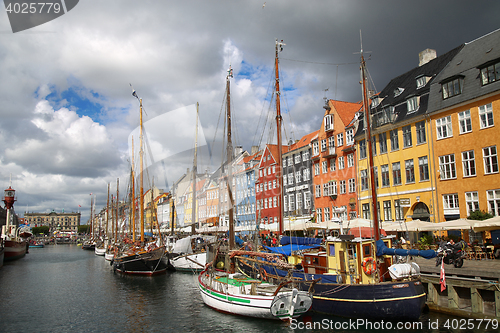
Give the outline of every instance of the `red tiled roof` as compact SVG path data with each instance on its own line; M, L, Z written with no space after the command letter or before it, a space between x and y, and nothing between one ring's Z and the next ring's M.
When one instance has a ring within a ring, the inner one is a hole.
M299 140L295 143L290 146L289 151L291 151L305 146L311 143L312 140L318 135L319 131L320 130L317 130L304 136Z
M361 101L356 103L347 102L334 100L329 100L329 104L330 104L334 107L345 126L347 126L355 116L356 112L360 111L362 107L362 103ZM332 114L330 113L333 111L328 112L327 110L327 114Z

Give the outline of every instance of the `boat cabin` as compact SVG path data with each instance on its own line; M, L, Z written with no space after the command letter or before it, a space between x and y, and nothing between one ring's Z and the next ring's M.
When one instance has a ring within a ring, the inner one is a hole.
M372 239L356 238L352 235L341 235L340 237L326 242L326 251L304 253L304 260L301 262L305 273L314 274L329 274L341 276L340 283L355 284L367 284L390 280L388 272L388 267L392 265L392 256L384 256L376 262L376 254L375 241ZM390 237L383 240L387 247L391 247L392 245Z

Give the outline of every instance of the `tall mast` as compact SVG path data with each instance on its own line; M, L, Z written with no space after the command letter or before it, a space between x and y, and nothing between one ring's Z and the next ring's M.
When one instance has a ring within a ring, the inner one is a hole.
M139 206L140 212L141 235L141 244L144 243L144 204L143 169L143 157L144 153L143 148L143 133L142 108L143 110L142 103L142 98L138 100L140 100L140 150L139 154L140 162L140 194L139 192L140 200Z
M119 210L119 178L117 178L117 185L116 202L116 216L115 233L115 240L117 240L118 234L118 228Z
M375 183L374 164L372 146L372 141L370 119L369 105L368 100L366 84L366 67L362 46L361 47L361 74L363 102L363 106L365 117L364 117L366 124L366 140L368 148L368 157L370 177L371 187L372 204L373 218L373 224L375 240L380 240L380 234L378 218L377 201L377 197Z
M196 117L195 136L195 140L194 157L192 175L193 182L192 201L192 210L191 223L192 221L191 228L191 232L193 235L196 231L196 185L197 163L197 150L198 128L198 111L199 105L197 101L196 110Z
M282 118L280 108L280 101L279 78L279 53L283 48L283 41L279 42L276 38L275 57L275 74L276 80L275 84L276 88L276 109L277 137L278 153L277 170L276 177L277 177L280 194L278 197L278 222L279 226L278 231L279 235L282 235L283 231L283 207L282 202L283 198L283 189L282 182L283 184L282 167L282 143L281 134Z
M229 221L229 248L233 250L235 246L234 227L234 211L233 204L234 202L232 194L232 160L233 156L232 139L231 120L230 87L230 78L233 76L231 67L230 66L226 80L226 95L227 99L226 103L227 123L227 153L226 151L227 159L227 187L229 202L229 209L228 213Z
M108 183L107 201L106 214L106 228L105 226L106 232L106 238L110 238L108 236L109 229L108 231L109 214L109 203L110 187L110 183Z
M132 164L131 171L131 181L132 189L131 193L132 199L131 216L131 227L132 241L134 241L135 243L136 237L136 205L135 186L135 182L134 161L134 146L133 135L132 138L132 157L131 166Z

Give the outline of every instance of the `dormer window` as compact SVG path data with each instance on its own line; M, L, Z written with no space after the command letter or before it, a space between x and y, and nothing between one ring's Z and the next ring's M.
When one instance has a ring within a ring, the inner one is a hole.
M419 106L419 96L415 96L408 99L407 102L408 113L412 113L418 110Z
M490 83L500 80L500 60L496 59L494 64L486 64L484 68L480 68L481 74L481 82L483 86Z
M443 99L445 99L461 94L461 93L463 89L463 81L464 77L462 76L456 76L442 82L442 93Z
M429 81L429 77L423 75L416 78L416 85L417 89L419 89L425 86L428 82Z
M399 87L395 89L394 92L394 97L397 97L403 93L404 89L405 88L399 88Z
M378 96L375 96L371 98L372 100L371 104L371 108L375 108L380 104L380 100Z
M329 131L334 129L333 116L334 115L327 115L324 117L324 121L325 131Z

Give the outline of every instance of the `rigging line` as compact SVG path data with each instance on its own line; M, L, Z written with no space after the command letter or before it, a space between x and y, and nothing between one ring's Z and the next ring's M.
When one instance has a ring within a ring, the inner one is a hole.
M253 141L257 136L257 134L259 130L260 126L261 119L263 119L265 113L264 112L264 108L266 104L265 101L262 105L262 109L260 114L259 119L254 136ZM272 75L269 81L267 90L265 96L268 96L270 91L272 87L273 79ZM259 142L258 143L259 148L262 141L262 135L261 138ZM266 125L264 123L262 134L265 130L265 127ZM272 102L274 91L273 92L271 95L271 102ZM251 142L254 143L254 142L255 141Z
M218 130L220 123L221 117L224 111L224 102L226 98L226 90L224 90L224 95L222 100L220 112L219 111L219 116L215 132L213 138L211 147L210 151L213 151L214 145L215 147L215 142L217 135ZM209 161L212 162L212 161L213 160Z
M290 138L288 138L287 132L286 130L286 126L283 126L283 127L285 134L286 141L288 144L289 139L291 140L295 141L295 136L293 128L294 128L294 125L292 121L291 115L291 111L288 105L288 103L287 94L285 89L283 89L284 95L284 100L286 107L287 113L289 118L290 134ZM283 83L283 87L285 86L284 82L285 81L281 79L281 80ZM284 77L284 75L280 76L283 77Z
M299 60L284 58L280 57L279 59L281 60L285 60L289 61L306 63L323 65L340 66L347 65L351 65L355 64L358 65L359 63L360 62L344 63L336 63L338 64L331 63L315 62L309 61Z

